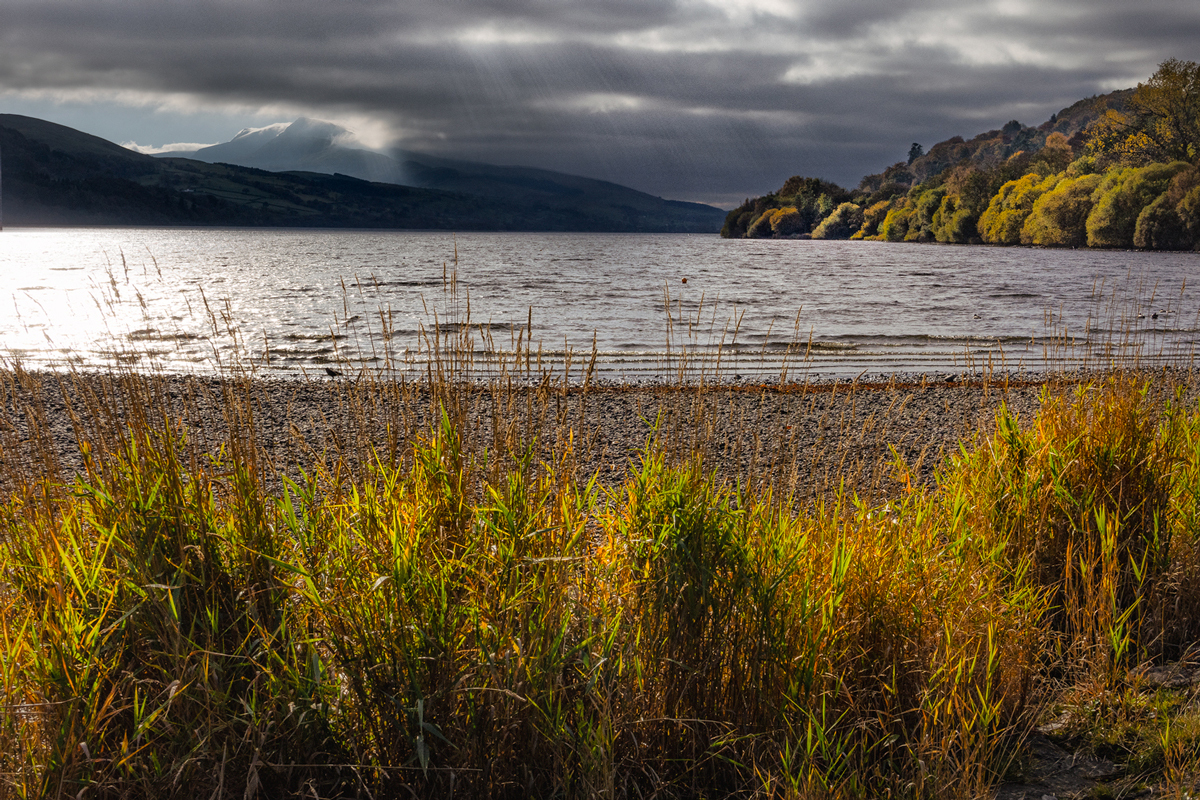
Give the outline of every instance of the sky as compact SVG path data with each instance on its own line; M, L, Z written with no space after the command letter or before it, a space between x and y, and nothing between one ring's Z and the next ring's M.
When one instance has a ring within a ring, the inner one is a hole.
M729 207L778 188L791 174L820 177L849 186L905 157L912 142L930 145L954 135L972 136L1015 119L1034 126L1078 99L1144 82L1167 57L1200 61L1200 3L1191 0L617 0L49 0L0 0L0 112L26 114L68 125L120 143L146 147L227 141L240 130L307 116L345 124L365 143L496 163L542 167L621 183L656 195Z

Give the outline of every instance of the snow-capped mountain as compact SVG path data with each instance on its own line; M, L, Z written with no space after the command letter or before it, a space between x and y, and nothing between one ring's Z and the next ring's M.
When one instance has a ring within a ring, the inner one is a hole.
M349 130L333 123L301 117L292 123L278 123L261 128L245 129L228 142L198 149L186 156L211 163L227 163L273 171L306 171L332 174L339 173L366 180L389 183L405 183L400 163L390 156L359 146Z
M579 220L580 230L594 224L583 221L602 217L612 229L639 229L658 216L664 219L685 218L698 230L709 224L718 230L725 212L709 206L666 200L614 183L537 168L496 165L435 156L399 149L383 152L364 147L347 128L325 121L301 118L293 122L242 130L231 141L186 152L161 153L159 157L184 157L212 163L222 163L277 172L308 172L344 175L368 181L444 191L514 204L529 210L542 209L547 215Z

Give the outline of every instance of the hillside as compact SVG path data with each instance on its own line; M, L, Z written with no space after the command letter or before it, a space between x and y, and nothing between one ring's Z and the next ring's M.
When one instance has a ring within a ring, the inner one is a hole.
M727 215L721 236L732 238L868 239L892 241L1181 250L1200 248L1200 122L1194 111L1200 104L1200 63L1167 60L1149 81L1133 89L1081 100L1033 128L1015 121L967 140L955 136L924 151L914 143L908 160L866 177L854 191L814 178L792 177L776 192L748 200Z
M497 197L447 188L428 188L365 180L347 175L297 171L277 172L230 164L211 164L191 158L146 156L71 128L28 117L0 114L0 154L3 177L5 223L12 225L197 225L481 230L554 231L716 232L724 212L712 207L667 201L616 187L645 199L639 204L606 201L594 192L583 201L543 199L545 192Z
M291 123L279 123L261 128L241 130L232 140L187 152L179 151L163 154L159 157L180 156L209 163L224 163L276 172L298 171L345 175L374 182L415 185L404 179L402 164L389 155L353 146L349 141L349 131L332 123L303 118Z
M290 123L242 131L230 141L196 150L187 157L211 163L226 163L274 171L305 171L343 174L366 180L386 182L487 198L522 207L555 210L574 219L587 219L592 229L633 230L670 230L716 232L725 212L706 205L666 200L614 183L542 169L497 165L433 156L400 148L385 153L356 146L350 131L332 123L303 118Z
M928 151L908 162L898 162L879 174L864 176L858 188L872 193L890 181L907 186L933 178L951 167L966 162L984 170L995 169L1019 152L1031 156L1043 150L1050 136L1055 133L1061 134L1075 152L1081 151L1085 140L1084 131L1109 109L1123 110L1133 90L1127 89L1081 100L1051 116L1048 120L1034 127L1026 126L1014 119L999 129L979 133L969 141L957 136L931 146Z
M866 227L873 236L887 211L916 186L944 181L955 171L961 181L971 183L975 203L987 201L1006 181L1020 176L1031 161L1045 156L1048 141L1054 146L1055 159L1069 161L1082 152L1087 128L1109 109L1124 110L1134 90L1123 90L1077 101L1038 126L1027 126L1014 119L999 129L986 131L967 140L958 135L931 146L926 153L915 144L909 160L895 163L882 172L864 177L854 191L816 178L792 177L776 192L750 199L728 213L721 234L728 238L848 238ZM851 203L857 210L847 210L818 234L819 225L844 203ZM872 208L879 219L869 217Z

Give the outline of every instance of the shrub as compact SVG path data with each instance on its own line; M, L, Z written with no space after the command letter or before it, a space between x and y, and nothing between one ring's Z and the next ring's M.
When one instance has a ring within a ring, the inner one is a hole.
M1044 194L1052 189L1061 179L1061 174L1044 177L1036 173L1029 173L1016 180L1005 183L991 201L987 209L981 216L978 223L979 233L983 241L994 244L1014 245L1021 242L1021 232L1027 218L1031 213L1035 202Z
M889 210L884 220L879 227L878 239L888 241L903 241L906 237L912 213L912 206L908 203L907 198L902 198L896 206Z
M1079 247L1087 244L1086 219L1092 208L1092 194L1101 181L1101 176L1093 174L1076 177L1068 177L1059 182L1055 187L1038 198L1023 226L1020 239L1022 244L1045 246Z
M841 204L827 217L819 224L812 234L813 239L848 239L862 227L864 216L861 207L849 202Z
M1086 222L1089 246L1124 248L1132 247L1138 219L1142 211L1164 192L1172 178L1190 167L1186 162L1174 162L1170 164L1151 164L1142 168L1118 168L1109 172L1093 194L1094 206Z

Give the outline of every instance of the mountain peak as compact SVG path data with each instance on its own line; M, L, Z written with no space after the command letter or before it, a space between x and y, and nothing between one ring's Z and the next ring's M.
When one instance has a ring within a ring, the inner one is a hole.
M300 117L279 132L280 137L313 139L322 140L327 144L338 138L349 138L353 135L348 129L331 122L304 117Z
M283 132L290 124L281 122L258 128L245 128L238 132L230 141L235 141L253 138L264 141L273 138Z

